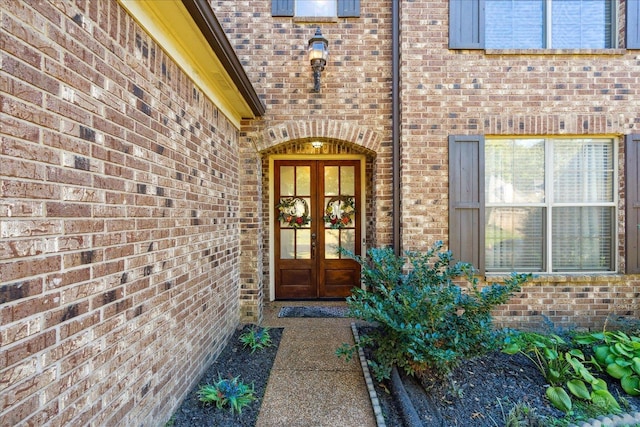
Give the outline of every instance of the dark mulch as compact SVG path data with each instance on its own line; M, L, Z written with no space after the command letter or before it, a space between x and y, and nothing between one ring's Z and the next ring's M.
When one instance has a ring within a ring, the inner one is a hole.
M213 427L254 426L257 420L261 403L266 387L268 378L275 358L282 334L282 328L269 329L272 340L272 346L262 350L257 350L252 354L249 348L244 349L238 337L249 329L248 325L236 331L221 354L208 368L196 387L190 391L167 425L177 427ZM254 387L256 400L242 410L241 414L233 414L227 409L219 409L214 405L204 406L198 399L197 392L200 385L215 383L220 376L226 378L239 376L243 382L249 384L253 383Z
M466 361L452 372L450 381L434 380L427 390L414 378L401 373L402 382L424 426L435 427L463 426L467 427L504 426L507 415L516 403L526 403L538 416L548 418L540 425L548 425L553 418L563 418L564 414L550 405L544 394L546 385L545 381L531 361L519 353L512 356L497 351ZM375 387L388 427L403 426L398 405L390 393L391 384L386 381L380 383L374 380ZM626 395L616 383L606 379L613 396L624 396L631 406L630 411L637 411L640 406L640 399ZM362 336L369 328L359 327L359 332ZM370 349L365 349L365 354L369 359L371 355Z
M443 427L461 426L470 427L505 426L505 417L516 403L525 403L542 417L562 418L563 413L553 408L545 398L545 381L531 362L522 355L510 356L497 351L465 362L451 373L450 381L434 381L427 391L415 378L402 375L403 383L424 426ZM197 399L198 385L190 392L174 415L170 424L175 427L210 426L255 426L271 368L273 364L283 329L271 329L273 347L251 354L249 350L243 348L238 339L243 330L236 331L227 346L217 359L206 371L199 384L213 383L220 377L239 376L246 383L254 383L257 400L243 410L242 414L233 414L227 410L220 410L213 406L203 406ZM391 386L386 382L379 383L373 380L388 427L401 427L403 423L397 404L389 392ZM631 407L630 411L640 410L640 399L626 396L616 383L609 382L609 388L614 396L625 396ZM359 327L359 334L364 335L367 327ZM370 351L365 350L366 357L371 357Z

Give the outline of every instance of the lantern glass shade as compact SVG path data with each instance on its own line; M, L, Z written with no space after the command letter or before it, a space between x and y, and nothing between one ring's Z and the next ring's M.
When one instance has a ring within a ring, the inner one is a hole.
M328 56L328 51L323 42L319 41L312 43L309 47L309 60L312 61L316 59L321 59L326 63Z
M328 57L328 40L324 38L321 32L320 27L316 31L314 36L309 40L308 47L308 53L310 62L314 65L318 65L319 61L322 67L326 64Z

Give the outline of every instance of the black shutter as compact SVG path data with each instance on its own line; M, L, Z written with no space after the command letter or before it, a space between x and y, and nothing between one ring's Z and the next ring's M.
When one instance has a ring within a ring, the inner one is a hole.
M625 235L626 271L627 274L636 274L640 273L640 253L639 249L640 243L640 155L640 134L635 134L631 135L627 135L625 141L625 169L626 183L625 194L625 217L626 231Z
M449 248L457 260L471 263L475 268L484 274L484 237L485 233L484 212L484 135L471 135L469 136L449 136Z
M450 0L449 5L449 49L484 49L484 5L484 0Z
M294 17L294 0L272 0L272 16L279 16Z
M626 49L640 49L640 0L627 0L626 5L627 5L626 12Z
M337 7L338 5L338 17L360 17L360 0L338 0Z

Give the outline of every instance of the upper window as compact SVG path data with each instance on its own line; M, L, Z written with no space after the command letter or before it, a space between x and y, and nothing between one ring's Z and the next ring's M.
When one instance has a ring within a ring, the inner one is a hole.
M625 49L640 49L640 0L449 0L449 49L611 49L619 47L617 36L619 32L616 23L619 11L625 14L621 22L625 22L626 27L620 32L625 34ZM626 4L622 12L621 4Z
M272 16L280 16L310 18L332 18L359 17L360 13L360 0L272 0Z
M337 16L337 0L295 0L294 11L294 15L300 17L333 17Z
M538 49L542 48L567 49L602 49L614 47L615 34L614 30L614 1L607 0L485 0L485 48L506 49Z
M486 271L572 272L577 271L615 271L616 194L615 187L616 172L613 140L608 139L487 139L485 146L485 251Z

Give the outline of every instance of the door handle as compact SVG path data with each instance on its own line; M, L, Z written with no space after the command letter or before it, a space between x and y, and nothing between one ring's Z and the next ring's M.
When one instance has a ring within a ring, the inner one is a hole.
M312 233L311 236L311 259L315 259L316 245L316 233Z

